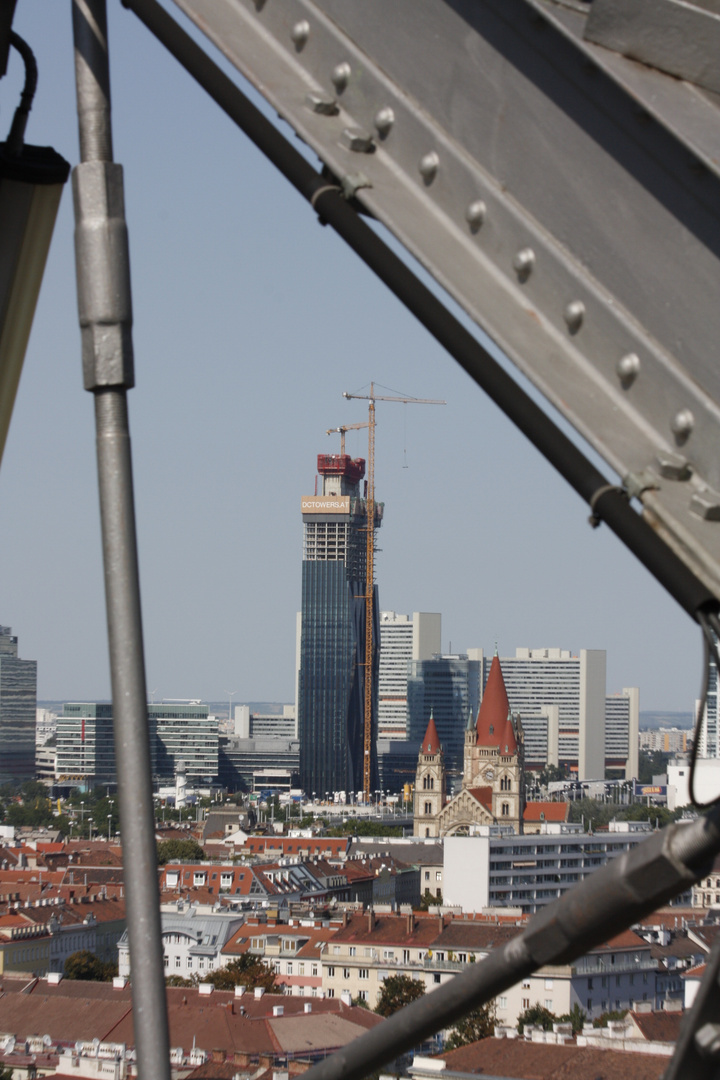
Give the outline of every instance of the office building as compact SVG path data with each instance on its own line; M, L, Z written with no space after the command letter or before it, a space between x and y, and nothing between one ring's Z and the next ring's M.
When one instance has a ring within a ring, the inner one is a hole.
M195 784L209 784L218 778L218 765L219 726L217 717L209 714L209 707L195 700L179 702L171 701L148 705L148 717L151 728L155 732L157 757L155 774L160 782L174 782L178 764L183 763L187 780Z
M209 716L208 706L193 702L168 702L147 705L152 774L155 783L174 783L178 765L183 764L185 774L190 782L207 784L216 780L218 775L218 722L216 716ZM87 790L97 785L113 785L117 783L112 703L69 703L64 705L62 715L58 718L56 776L58 784L77 786Z
M408 680L408 738L419 747L432 715L443 750L448 779L448 788L459 787L462 774L465 731L470 714L475 717L479 709L481 666L477 659L470 659L467 654L434 655L430 660L421 660L413 662Z
M65 703L57 724L57 748L55 774L57 784L74 786L86 791L102 784L115 786L117 782L113 729L112 705L108 703Z
M441 651L441 614L416 612L411 616L383 610L380 616L380 646L378 692L378 731L380 739L401 740L407 738L407 684L413 662L429 659Z
M713 650L711 650L708 678L707 697L704 713L698 732L698 755L703 758L720 758L720 730L718 706L718 676L717 665ZM696 701L695 715L698 716L700 708L700 702Z
M303 536L302 597L297 688L301 786L307 794L363 789L365 618L367 525L367 506L359 487L365 471L365 460L342 455L318 455L318 471L321 481L321 493L302 499ZM373 732L371 743L371 787L377 787L376 737L377 733L377 665L379 608L375 586L373 608L376 614L374 631ZM375 503L375 526L379 527L382 517L382 504Z
M632 779L638 777L639 741L639 688L624 688L622 692L606 696L605 725L605 762L608 773L612 771L622 772L622 779Z
M11 632L11 627L0 625L0 783L17 783L35 778L35 739L37 696L37 662L18 658L18 640Z
M603 778L605 774L605 732L606 654L604 650L581 650L578 656L557 648L528 649L518 648L514 657L501 658L501 663L511 710L524 718L545 714L547 706L556 705L558 710L558 756L560 764L577 770L578 779ZM478 649L484 687L489 675L492 657L483 655Z
M289 787L299 787L299 777L300 747L297 739L278 736L267 736L261 735L256 737L242 737L220 738L219 751L219 779L221 784L232 792L242 791L247 792L255 790L254 777L256 773L272 771L277 774L286 773L290 779Z
M297 739L296 711L294 705L284 705L282 714L251 713L249 705L239 705L235 707L233 729L227 734L242 739L267 737L272 738Z

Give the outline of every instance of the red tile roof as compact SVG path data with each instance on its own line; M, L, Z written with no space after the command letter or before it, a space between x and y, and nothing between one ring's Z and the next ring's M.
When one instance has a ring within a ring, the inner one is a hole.
M523 820L529 822L547 821L556 822L566 822L568 819L570 804L565 802L528 802L525 806L523 816Z
M441 746L434 719L431 710L431 714L427 729L421 745L421 752L424 754L436 754L441 750Z
M493 791L491 786L483 786L481 787L466 789L468 793L480 803L485 809L492 813L492 797Z
M496 654L493 659L476 722L477 744L484 746L500 746L502 738L505 734L505 728L509 713L509 704L499 659Z
M668 1065L668 1058L644 1053L630 1053L606 1048L579 1047L575 1044L559 1045L535 1043L519 1039L503 1039L489 1038L442 1055L447 1064L447 1071L462 1073L500 1076L520 1080L616 1080L659 1080Z

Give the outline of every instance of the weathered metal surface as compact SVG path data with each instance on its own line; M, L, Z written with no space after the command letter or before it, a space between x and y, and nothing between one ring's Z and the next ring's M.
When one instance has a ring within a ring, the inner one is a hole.
M373 0L175 0L340 178L361 171L371 186L358 189L356 197L392 231L622 476L650 475L653 483L641 496L664 538L720 597L720 524L698 510L707 488L720 492L720 374L714 358L720 330L720 114L712 96L583 40L585 14L544 0L397 0L392 6ZM662 471L660 461L679 451L688 463L676 480Z
M715 91L720 91L720 3L716 0L609 0L593 0L585 31L585 38L632 58Z

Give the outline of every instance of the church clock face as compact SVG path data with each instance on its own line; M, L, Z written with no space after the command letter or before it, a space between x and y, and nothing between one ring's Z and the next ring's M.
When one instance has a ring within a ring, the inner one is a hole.
M490 767L485 770L484 776L486 780L491 781L494 779L494 770Z

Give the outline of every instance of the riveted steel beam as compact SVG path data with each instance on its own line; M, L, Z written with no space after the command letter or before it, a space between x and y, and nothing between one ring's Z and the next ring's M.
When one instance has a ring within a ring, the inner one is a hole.
M178 5L275 107L365 207L391 230L618 472L665 540L720 597L720 375L714 356L720 329L720 113L712 96L583 39L585 5L557 5L549 0L397 0L390 6L375 0L175 0Z

